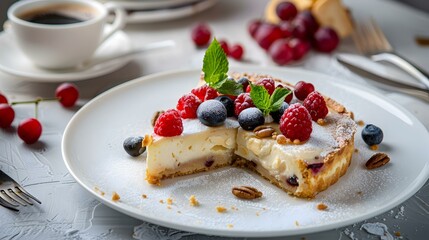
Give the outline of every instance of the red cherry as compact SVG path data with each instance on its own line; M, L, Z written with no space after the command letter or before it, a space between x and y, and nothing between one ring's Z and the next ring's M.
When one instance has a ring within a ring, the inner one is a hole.
M257 31L260 26L261 26L262 22L261 20L257 19L255 20L253 20L249 23L248 28L249 34L253 37L251 38L255 38L256 34Z
M278 17L282 20L289 20L293 19L297 15L298 11L294 4L290 2L282 2L278 4L276 8L276 13Z
M279 25L280 28L282 32L283 36L283 38L288 38L293 36L294 27L292 23L290 22L281 22Z
M311 37L311 32L304 21L305 20L300 19L296 19L292 22L293 26L293 36L296 38L302 39L306 39Z
M224 51L227 56L229 55L229 48L227 43L226 40L220 40L218 41L221 46L222 47Z
M237 60L241 60L243 55L244 51L243 47L239 44L235 44L237 45L232 46L230 50L230 56L235 59Z
M314 86L310 83L304 82L305 81L300 81L296 83L294 93L295 95L298 99L303 101L309 94L315 90Z
M0 92L0 103L8 103L8 101L6 97L2 94Z
M203 46L207 45L209 41L211 36L211 32L209 27L205 24L200 23L194 27L193 28L191 34L192 39L196 45L200 47Z
M18 126L18 136L27 144L32 144L36 142L40 137L42 133L42 126L38 120L34 118L28 118L30 119L23 120Z
M338 45L340 40L337 34L332 28L327 27L323 27L316 31L314 35L314 45L317 51L329 53L335 50Z
M272 43L279 39L283 37L283 35L281 29L276 25L265 23L264 22L259 28L256 33L256 34L255 38L258 43L263 49L268 50Z
M292 48L288 45L288 41L285 39L279 39L273 43L269 50L269 54L274 62L278 63L276 64L282 65L286 64L292 60L293 58L293 52Z
M301 11L294 20L298 20L303 21L307 28L310 35L314 34L319 27L319 25L317 21L310 11L308 10L303 10L305 11Z
M15 113L13 109L9 104L5 103L1 103L0 106L0 127L2 128L6 128L10 127L14 119L15 115Z
M56 90L55 95L59 100L61 104L65 107L70 107L74 106L79 96L79 93L77 88L76 85L69 83L64 83L60 85L59 85Z
M299 60L305 56L309 51L311 47L310 43L307 41L302 39L294 38L290 40L289 41L289 45L293 50L293 59L295 60Z

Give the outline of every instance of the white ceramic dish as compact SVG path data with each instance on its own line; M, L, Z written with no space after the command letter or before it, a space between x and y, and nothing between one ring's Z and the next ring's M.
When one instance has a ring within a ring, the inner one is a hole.
M178 98L194 88L199 78L200 70L170 72L147 76L118 86L100 95L87 104L75 115L66 128L62 143L62 154L69 171L80 184L104 204L128 215L153 223L173 228L212 235L251 237L295 235L332 229L351 224L377 215L389 210L409 198L425 183L429 175L429 164L427 160L429 141L429 134L420 122L406 110L372 90L353 84L344 84L339 80L329 76L301 70L284 68L235 67L233 71L269 74L293 82L303 80L313 82L317 90L336 99L353 111L357 119L380 126L383 130L385 138L379 149L391 156L391 162L384 167L370 171L365 169L364 164L373 153L361 140L359 127L356 137L356 146L360 151L355 154L348 172L337 183L311 200L294 198L254 174L235 168L225 168L212 172L199 174L167 180L160 187L148 185L145 180L145 160L143 156L136 158L129 157L122 148L123 140L129 136L140 135L151 132L150 121L153 112L174 107ZM265 195L262 199L254 201L245 201L237 199L230 193L231 187L238 185L251 185L262 191ZM190 207L188 200L189 195L195 195L202 205L198 207ZM117 191L121 198L119 202L111 201L112 191ZM316 210L317 203L325 203L328 207L327 211ZM214 209L220 204L229 210L222 214ZM170 196L175 202L168 208L166 203L162 204L160 200L166 201ZM142 194L146 194L148 199L142 198Z
M13 76L21 77L23 81L40 82L52 82L75 81L98 77L115 71L122 67L130 61L130 58L122 58L112 61L107 62L82 70L67 70L66 72L56 71L52 71L36 67L18 48L17 46L11 38L12 36L5 32L1 32L0 35L0 70ZM111 57L129 52L131 50L131 46L129 38L123 31L118 31L104 43L96 52L93 59L94 61Z
M128 14L127 23L150 23L168 21L181 18L187 17L201 12L213 6L217 3L217 0L203 0L205 1L194 2L185 4L182 6L171 8L165 8L155 9L150 11L144 10L140 10L136 9Z
M101 2L111 2L115 4L117 4L124 8L128 10L145 10L149 9L154 10L162 8L167 8L176 6L180 6L195 2L202 1L204 0L117 0L113 1L105 0L98 0Z

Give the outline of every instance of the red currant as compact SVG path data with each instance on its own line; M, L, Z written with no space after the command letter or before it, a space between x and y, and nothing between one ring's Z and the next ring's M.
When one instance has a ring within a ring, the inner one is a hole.
M258 29L261 25L262 24L261 20L255 19L257 20L253 20L249 23L248 28L249 33L254 39L256 35L256 33Z
M8 101L6 97L2 94L0 92L0 103L8 103Z
M269 54L274 62L278 63L276 64L282 65L286 64L292 60L293 58L293 52L292 48L288 45L288 41L285 39L279 39L273 43L269 50Z
M292 48L293 52L293 59L295 60L299 60L303 58L309 51L311 47L310 43L307 41L302 39L294 38L290 40L289 41L288 45Z
M282 20L289 20L293 19L297 15L298 11L296 7L293 3L289 2L282 2L278 4L276 8L276 13L278 17Z
M276 25L265 23L261 25L256 33L255 39L258 43L263 49L268 50L272 43L279 39L283 37L283 34L280 28Z
M40 137L42 133L42 126L38 120L34 118L30 118L21 122L18 126L18 136L27 144L32 144L36 142Z
M13 109L9 104L5 103L1 103L0 106L0 127L2 128L6 128L10 127L12 122L13 122L15 115L15 113Z
M244 51L243 47L239 44L235 44L237 45L233 45L230 50L230 56L235 59L237 60L241 60L243 55Z
M69 83L64 83L60 85L56 88L55 96L58 98L60 103L65 107L70 107L74 106L79 96L79 93L77 88L76 85Z
M192 39L196 45L200 47L203 46L207 45L209 41L211 36L211 32L209 27L206 24L200 23L193 28L191 34Z
M331 28L327 27L323 27L316 31L314 35L314 43L316 50L327 53L331 52L336 49L338 45L340 40L336 32Z
M315 90L314 86L313 84L302 81L300 81L296 83L294 93L295 95L298 99L303 101L309 94Z

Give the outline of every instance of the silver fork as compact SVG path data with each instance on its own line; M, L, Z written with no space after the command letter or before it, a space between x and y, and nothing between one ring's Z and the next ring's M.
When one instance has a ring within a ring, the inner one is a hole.
M40 201L29 193L14 180L5 173L0 170L0 205L11 210L16 211L20 211L16 208L21 205L22 206L33 205L31 199L32 199L41 205L41 201Z
M359 51L363 54L369 57L374 61L385 61L395 65L415 78L423 84L429 90L429 75L408 60L394 52L393 48L389 42L380 28L373 19L372 19L367 22L356 25L355 30L353 34L353 39Z

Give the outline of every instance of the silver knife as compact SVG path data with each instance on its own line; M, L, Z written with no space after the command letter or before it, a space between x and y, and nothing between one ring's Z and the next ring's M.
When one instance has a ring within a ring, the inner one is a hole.
M404 83L388 78L381 76L366 70L365 69L350 62L338 56L336 56L337 61L346 67L351 71L372 81L376 82L379 87L389 90L402 93L408 94L417 97L426 101L429 101L429 90L421 88Z

